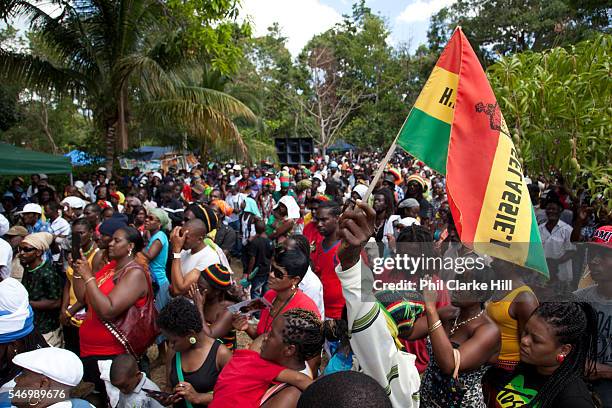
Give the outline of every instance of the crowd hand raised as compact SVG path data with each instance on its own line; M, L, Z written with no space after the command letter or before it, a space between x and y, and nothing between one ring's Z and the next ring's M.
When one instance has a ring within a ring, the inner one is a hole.
M355 265L359 260L360 254L362 249L373 234L376 215L374 209L361 200L357 200L355 207L346 209L341 216L339 224L340 230L341 244L338 253L338 257L342 265L345 270Z
M232 324L235 330L241 331L245 331L248 329L249 325L248 320L248 316L240 314L241 313L236 313L235 315L234 313L232 320Z
M438 294L436 290L430 290L428 285L423 290L423 295L425 303L431 307L435 307L435 305L437 301ZM431 281L432 277L430 275L426 275L422 278L427 281Z
M185 242L186 237L186 233L182 227L175 227L172 232L171 235L171 241L173 252L177 253L181 251Z
M195 305L200 308L203 308L204 302L205 304L206 294L206 289L203 291L200 290L196 282L190 286L188 293L189 298L193 300Z

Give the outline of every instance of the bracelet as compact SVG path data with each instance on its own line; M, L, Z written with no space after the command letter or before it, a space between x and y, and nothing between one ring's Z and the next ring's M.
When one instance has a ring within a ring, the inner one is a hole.
M65 311L66 316L71 317L69 318L73 317L73 313L72 315L70 312L68 307Z
M442 326L442 324L441 320L437 320L428 330L431 335L436 329L437 329Z
M84 284L85 286L90 282L93 280L95 280L95 277L91 277L89 278L86 280L85 280Z

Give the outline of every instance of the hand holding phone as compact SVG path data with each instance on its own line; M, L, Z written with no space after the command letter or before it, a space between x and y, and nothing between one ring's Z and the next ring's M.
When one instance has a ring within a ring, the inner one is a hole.
M147 389L143 389L147 396L154 399L163 405L166 406L173 404L182 398L172 393Z
M71 253L73 262L80 258L81 254L80 255L81 245L81 235L79 234L74 234L73 232L72 236L71 245Z

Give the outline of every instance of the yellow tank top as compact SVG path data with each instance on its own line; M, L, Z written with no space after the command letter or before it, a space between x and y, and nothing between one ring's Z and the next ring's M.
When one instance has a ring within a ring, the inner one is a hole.
M66 277L70 283L69 298L69 306L74 305L77 301L76 295L74 291L73 284L72 284L74 272L71 266L68 265L66 269ZM87 260L90 266L92 266L94 255L100 250L97 248L89 254ZM75 324L78 328L82 324L82 320L76 319L75 317L71 317L71 319ZM94 271L94 277L96 272Z
M515 289L499 301L490 301L486 309L489 316L499 327L501 334L501 346L498 359L502 362L518 362L520 359L520 335L518 332L518 321L513 318L509 315L509 309L512 303L517 296L524 292L534 293L529 286L524 285Z

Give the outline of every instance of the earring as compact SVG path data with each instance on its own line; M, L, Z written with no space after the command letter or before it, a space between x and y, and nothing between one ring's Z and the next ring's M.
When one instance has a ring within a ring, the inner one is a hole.
M189 343L192 345L194 345L198 342L197 341L196 337L192 336L189 339Z
M130 248L128 256L131 257L132 257L132 249Z
M28 400L28 405L33 407L38 405L39 403L40 405L41 400L40 398L34 403L31 402L31 396Z
M296 288L295 284L292 285L292 290L295 290Z
M562 364L566 356L562 354L558 354L556 357L556 361L560 364Z

